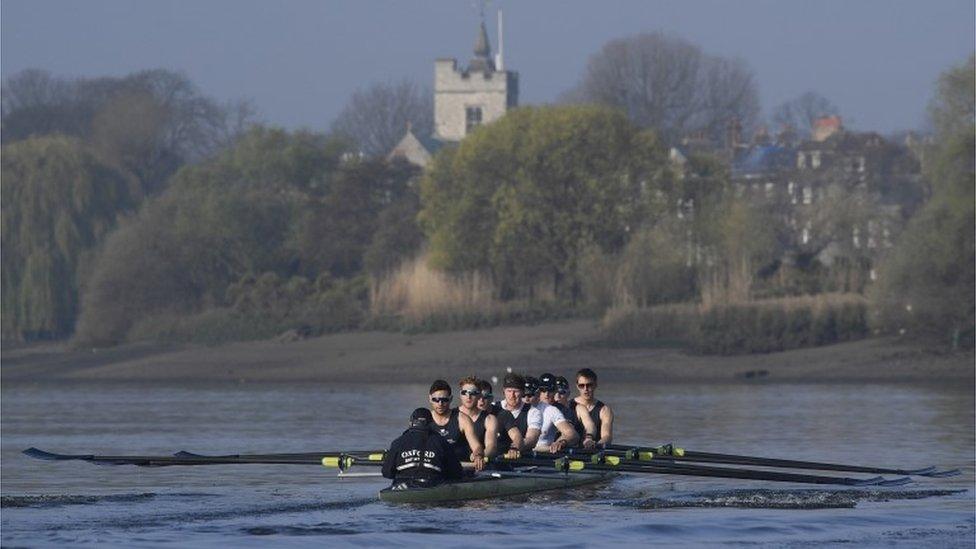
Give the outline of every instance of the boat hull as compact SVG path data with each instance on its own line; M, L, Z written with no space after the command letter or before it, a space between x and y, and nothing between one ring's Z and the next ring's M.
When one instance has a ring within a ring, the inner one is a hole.
M587 485L602 482L617 475L612 472L577 472L571 473L534 471L532 472L496 472L480 475L472 479L454 482L447 482L431 488L409 488L396 490L389 488L381 490L379 494L380 500L392 503L435 503L470 500L498 498Z

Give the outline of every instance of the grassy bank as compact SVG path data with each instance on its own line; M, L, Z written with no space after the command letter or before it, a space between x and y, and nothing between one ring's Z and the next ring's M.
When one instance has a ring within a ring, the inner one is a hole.
M763 353L842 342L863 338L868 334L867 303L862 296L854 294L823 294L815 296L792 297L705 306L694 304L667 305L643 308L619 307L609 310L603 320L599 343L616 346L662 346L679 345L703 354L722 354Z

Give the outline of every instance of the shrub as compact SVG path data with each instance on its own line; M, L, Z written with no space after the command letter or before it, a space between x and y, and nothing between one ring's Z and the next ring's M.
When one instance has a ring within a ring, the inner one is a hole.
M862 338L868 334L866 301L862 296L850 294L826 294L818 296L793 297L709 306L686 304L658 306L645 308L619 307L606 312L602 325L602 342L607 344L640 346L681 345L705 354L765 353L815 345L822 345Z

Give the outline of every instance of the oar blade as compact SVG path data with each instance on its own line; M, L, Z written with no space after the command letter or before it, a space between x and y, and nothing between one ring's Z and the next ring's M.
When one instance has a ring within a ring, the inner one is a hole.
M941 478L952 477L961 475L961 470L957 469L952 469L954 470L933 471L926 473L919 474L919 476L923 476L929 478Z
M32 447L22 451L22 453L32 458L50 461L54 461L69 460L90 458L92 456L78 455L66 455L53 453L41 450L35 447Z

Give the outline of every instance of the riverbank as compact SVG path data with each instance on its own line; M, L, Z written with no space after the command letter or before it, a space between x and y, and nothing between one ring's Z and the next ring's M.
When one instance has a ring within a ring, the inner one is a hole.
M732 356L700 356L678 349L594 348L583 343L596 337L598 326L589 319L532 325L427 334L408 334L385 332L351 332L293 341L242 342L210 347L137 344L88 351L72 350L62 343L3 349L0 375L4 384L31 384L69 382L242 383L306 382L313 383L415 383L441 377L452 379L471 373L484 376L502 375L507 367L537 374L547 370L565 376L582 367L594 368L606 382L649 383L934 383L975 383L974 352L938 354L890 339L880 338L776 353Z

